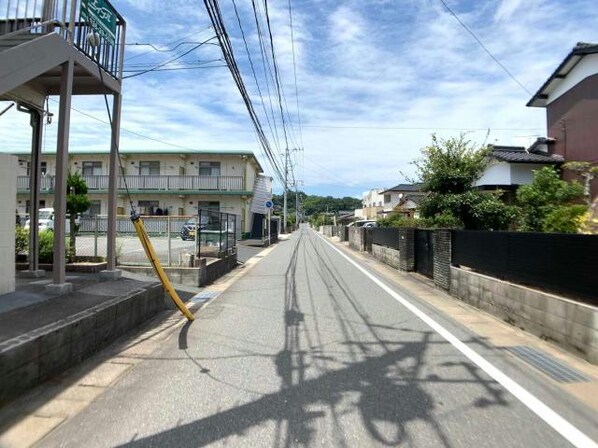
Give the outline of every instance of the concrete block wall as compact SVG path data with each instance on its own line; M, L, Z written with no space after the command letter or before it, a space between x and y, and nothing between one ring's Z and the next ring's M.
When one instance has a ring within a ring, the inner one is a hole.
M16 192L18 161L17 157L6 154L0 154L0 190L2 193L2 199L0 202L0 294L12 293L15 289L15 234L16 212Z
M361 227L349 227L349 243L350 247L356 250L362 251L362 252L366 250L365 243L365 229Z
M396 269L400 269L400 253L398 250L374 244L372 244L372 254L375 258L392 267Z
M450 294L515 326L552 342L598 365L598 308L550 294L524 287L455 267L451 267Z
M399 231L399 254L400 252L399 266L401 270L409 272L415 269L415 228L401 228Z
M434 284L442 289L449 290L450 286L451 262L452 249L451 244L451 231L447 229L438 229L433 232L433 241L434 253L433 262L434 266L433 271L433 276Z
M164 294L162 286L156 282L145 287L136 289L128 296L116 298L82 312L15 338L0 343L0 407L31 388L75 365L150 318L164 308Z

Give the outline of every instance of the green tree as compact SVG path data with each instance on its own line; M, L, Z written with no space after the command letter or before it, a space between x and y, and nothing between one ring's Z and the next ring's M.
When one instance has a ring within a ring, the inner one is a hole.
M66 209L70 222L70 239L68 257L71 262L75 261L76 253L76 236L78 228L76 221L77 216L90 208L91 203L87 195L88 189L86 184L79 172L69 172L67 179L67 200Z
M572 202L582 197L584 189L580 183L575 181L570 183L561 179L556 169L549 167L545 167L535 171L533 180L531 184L519 187L516 194L522 209L521 215L520 230L527 231L564 232L571 233L577 232L579 218L585 213L586 207Z
M573 162L568 162L563 165L563 169L568 170L575 172L583 178L584 182L584 196L588 205L591 205L591 194L590 189L591 183L593 179L598 178L598 165L593 165L589 162L583 161L571 161Z
M431 144L422 150L422 157L414 161L417 176L422 185L422 190L429 193L421 202L421 215L434 225L435 221L456 227L463 227L467 229L499 230L508 228L516 214L516 208L505 204L500 198L502 191L486 192L475 190L472 185L483 173L487 163L488 148L476 148L462 133L458 138L441 139L433 135Z

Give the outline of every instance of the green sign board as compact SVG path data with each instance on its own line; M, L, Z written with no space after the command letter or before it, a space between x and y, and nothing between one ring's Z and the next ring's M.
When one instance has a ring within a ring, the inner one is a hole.
M117 19L116 14L112 7L106 2L103 0L81 0L80 16L81 20L85 21L90 23L95 32L112 44L115 45L116 35L116 25Z

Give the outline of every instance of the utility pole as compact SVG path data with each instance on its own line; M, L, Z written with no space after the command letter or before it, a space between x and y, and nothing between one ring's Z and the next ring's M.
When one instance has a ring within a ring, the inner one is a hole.
M287 205L288 181L288 170L289 150L288 146L285 151L285 158L284 181L284 191L283 220L283 233L286 233L287 223L287 212L288 214Z

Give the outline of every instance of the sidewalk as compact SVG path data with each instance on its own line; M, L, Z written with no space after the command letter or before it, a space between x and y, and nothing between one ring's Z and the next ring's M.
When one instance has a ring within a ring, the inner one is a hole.
M403 272L381 262L368 253L354 250L350 247L348 242L340 242L338 237L327 238L333 244L360 261L362 265L374 271L396 288L403 291L409 296L426 304L439 313L448 317L458 324L479 336L479 339L490 346L504 350L512 361L524 369L531 369L544 380L564 390L573 397L591 408L598 414L598 367L551 343L513 326L486 312L461 301L435 286L433 281L419 274ZM553 369L571 369L585 379L560 381L551 376L553 372L537 369L542 365L533 365L533 359L519 358L516 354L522 347L540 356L545 363L555 362Z

